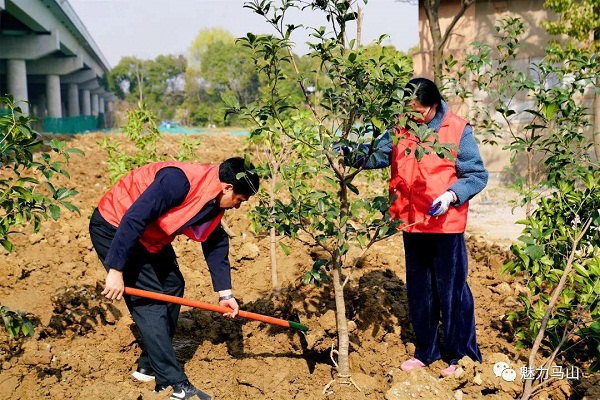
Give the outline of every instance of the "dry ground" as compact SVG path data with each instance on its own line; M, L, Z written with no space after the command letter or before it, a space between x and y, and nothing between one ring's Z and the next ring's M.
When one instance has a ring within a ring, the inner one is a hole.
M360 388L334 386L332 394L322 394L334 371L329 349L336 344L332 292L328 284L320 289L300 285L299 277L312 266L311 250L298 243L291 243L292 255L279 254L280 291L272 293L268 239L253 234L245 214L253 203L227 214L227 221L236 234L231 242L234 288L243 309L288 319L295 315L311 329L306 338L292 331L241 319L227 320L218 315L184 307L174 342L180 359L191 381L218 399L477 399L496 400L517 398L521 388L520 376L512 384L493 374L493 363L503 360L516 370L525 365L525 352L516 349L513 334L505 319L507 312L519 306L516 296L523 286L498 272L508 256L508 247L521 231L514 223L523 213L518 209L514 214L507 202L514 194L508 189L492 186L473 201L467 234L470 253L470 282L476 303L478 338L485 361L480 365L464 362L461 376L441 379L438 372L445 366L438 362L423 370L407 374L397 370L401 362L411 355L413 335L407 317L402 242L398 236L377 244L354 275L347 290L348 317L351 322L351 364L354 380ZM108 186L106 154L97 144L104 134L70 136L69 145L84 150L86 157L74 157L69 168L72 178L69 184L81 191L74 201L82 214L67 214L57 222L45 222L39 234L14 235L17 250L10 254L0 254L0 304L31 313L37 320L36 339L27 341L22 354L12 358L0 353L0 399L165 399L167 394L152 394L153 384L135 382L130 375L140 350L136 340L134 325L122 302L106 303L97 295L105 274L91 246L87 229L88 220L97 201ZM210 302L216 302L200 247L180 239L175 242L186 284L187 298ZM226 157L243 154L243 137L216 134L202 137L197 156L205 162L218 163ZM567 399L598 398L597 375L583 375L579 381L563 381L562 387L540 398ZM177 137L168 135L163 141L168 151Z

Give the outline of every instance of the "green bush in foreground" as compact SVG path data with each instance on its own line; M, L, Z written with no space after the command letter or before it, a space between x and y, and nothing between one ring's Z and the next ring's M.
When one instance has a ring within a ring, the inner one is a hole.
M8 235L18 232L14 228L31 223L34 232L38 232L41 226L41 222L49 217L56 220L60 217L61 206L71 211L79 212L78 208L66 200L77 194L76 190L56 185L56 179L60 175L70 178L63 166L68 163L71 154L84 154L80 149L66 148L65 142L53 139L45 144L40 134L31 128L31 118L23 114L21 108L16 105L12 95L0 96L0 130L3 134L0 138L0 240L4 248L11 253L14 247ZM34 157L34 153L40 151L39 156ZM51 152L43 151L49 147Z

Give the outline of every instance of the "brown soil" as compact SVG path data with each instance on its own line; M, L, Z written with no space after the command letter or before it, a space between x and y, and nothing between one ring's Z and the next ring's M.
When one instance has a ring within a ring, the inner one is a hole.
M413 336L407 316L402 243L399 236L377 244L355 272L347 288L347 307L351 330L351 373L356 386L331 385L324 395L324 389L336 372L330 353L336 342L333 291L329 284L319 289L301 285L298 278L312 266L311 250L298 243L290 243L292 255L279 254L279 280L283 289L272 292L268 239L252 233L246 214L253 202L228 213L227 222L236 235L231 241L234 289L242 309L287 319L297 318L311 329L306 338L291 330L241 319L229 320L217 314L183 307L174 344L191 382L220 399L439 399L513 399L521 392L520 368L526 364L527 352L518 349L506 314L520 306L516 298L523 286L498 271L509 256L508 246L521 230L514 223L520 212L512 213L507 201L513 194L506 189L492 186L474 200L467 234L470 253L470 283L476 302L478 338L485 361L480 365L463 359L458 376L442 379L438 371L446 366L441 361L408 375L397 368L414 351ZM85 157L74 156L69 167L71 185L81 192L74 200L82 214L65 213L58 222L46 221L38 234L13 235L17 250L10 254L0 254L0 305L29 312L36 322L35 339L26 341L20 354L11 357L6 348L0 348L0 399L166 399L168 394L153 394L153 384L135 382L130 375L140 350L136 340L135 328L123 302L107 303L99 294L106 276L91 246L87 226L93 208L108 185L106 153L98 144L104 134L69 136L69 145L86 151ZM180 239L174 243L187 284L186 298L216 303L200 246ZM241 154L244 146L242 137L219 134L199 137L198 160L215 164L229 156ZM568 380L539 398L566 399L598 398L597 375L584 375L581 380ZM493 374L493 364L504 360L518 373L517 381L510 383ZM164 138L167 153L173 147L174 135Z

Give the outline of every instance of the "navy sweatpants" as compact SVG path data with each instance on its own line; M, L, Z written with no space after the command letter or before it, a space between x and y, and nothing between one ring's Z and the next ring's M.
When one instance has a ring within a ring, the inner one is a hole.
M406 261L406 284L410 318L416 337L416 349L414 357L427 364L442 358L443 352L449 364L455 364L461 358L468 355L472 360L482 362L482 357L476 339L473 296L467 282L468 266L468 257L464 234L440 234L408 233L404 232L403 236ZM438 326L441 321L444 346L442 351L438 334Z
M157 385L171 385L179 383L187 379L186 375L177 360L172 342L180 311L180 306L175 304L160 302L154 300L125 295L124 299L140 333L143 347L142 352L138 360L138 367L154 371ZM177 263L175 254L171 245L165 246L159 253L151 254L139 243L134 249L124 270L123 274L125 286L181 297L183 296L185 283ZM89 229L92 243L100 259L107 270L104 261L115 233L117 229L105 221L96 209L90 221Z

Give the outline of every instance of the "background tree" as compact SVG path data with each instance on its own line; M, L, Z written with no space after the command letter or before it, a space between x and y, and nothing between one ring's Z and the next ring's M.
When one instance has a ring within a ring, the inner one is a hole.
M231 44L235 42L234 36L226 30L218 28L200 30L190 47L188 53L188 63L185 75L185 89L187 97L186 106L189 109L196 108L208 98L206 91L208 85L202 77L201 66L207 50L210 45L214 43L221 44ZM205 116L203 121L199 121L201 117L193 117L198 111L189 113L194 122L201 122L206 123L207 119Z
M139 59L135 57L123 57L119 62L109 73L107 78L109 89L118 97L134 103L138 102L143 102L144 87L147 81L147 61Z
M591 46L596 49L600 46L600 3L595 0L545 0L544 6L557 13L559 19L543 21L543 24L549 33L555 35L566 35L573 39L580 45L587 46Z
M192 43L188 51L188 71L192 71L199 72L201 68L203 60L205 60L207 48L214 43L230 44L235 42L235 37L230 32L225 29L217 27L218 28L206 28L199 31Z
M566 35L573 39L572 45L582 48L586 48L591 49L597 53L600 49L600 2L596 0L546 0L544 6L556 12L558 16L558 20L552 20L544 21L543 24L549 33L555 35ZM597 128L600 127L600 96L597 91L594 100L594 108L595 124L596 130L593 134L594 148L596 159L600 159L600 133ZM596 89L600 87L600 79L595 82Z
M258 82L252 61L249 57L248 50L236 44L235 37L226 30L218 28L200 30L189 50L189 62L185 77L187 98L186 106L190 111L190 118L193 123L199 125L223 125L225 113L221 99L222 95L233 96L238 98L242 105L257 97L258 89ZM235 118L228 121L233 122Z
M185 74L187 62L184 56L164 55L159 55L153 60L147 63L147 71L148 83L146 86L145 103L148 109L153 111L159 119L172 119L176 110L183 102L185 98Z
M434 81L439 86L441 86L441 79L444 73L443 68L445 58L444 49L448 42L454 28L458 22L463 16L468 8L478 0L460 0L460 6L452 18L449 24L443 32L440 25L439 9L442 2L441 0L424 0L420 1L410 0L397 0L395 1L413 4L417 4L424 9L427 19L430 33L432 40L432 57Z
M120 60L119 64L108 73L107 77L109 89L120 98L134 104L143 103L160 118L169 119L173 117L175 110L184 100L184 75L187 63L183 56L165 55L159 55L153 60L141 60L134 57L125 57Z
M224 44L213 43L207 47L204 61L201 66L201 76L205 83L208 98L216 99L218 103L211 106L215 109L215 115L210 122L215 123L223 123L224 115L224 109L221 101L222 95L235 96L241 105L246 105L257 97L259 88L259 82L254 63L247 48L235 43Z

